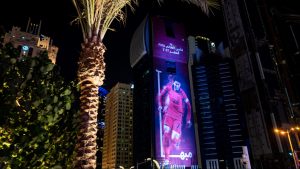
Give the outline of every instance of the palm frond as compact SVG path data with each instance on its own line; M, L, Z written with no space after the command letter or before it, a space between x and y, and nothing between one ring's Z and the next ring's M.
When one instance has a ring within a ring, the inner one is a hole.
M102 41L106 33L110 28L111 24L112 23L114 19L116 19L121 22L124 22L126 18L126 14L121 10L127 5L133 10L133 6L132 5L137 3L137 0L72 0L75 7L77 11L78 17L76 18L79 22L81 26L83 34L83 38L86 40L88 38L96 37L101 41Z

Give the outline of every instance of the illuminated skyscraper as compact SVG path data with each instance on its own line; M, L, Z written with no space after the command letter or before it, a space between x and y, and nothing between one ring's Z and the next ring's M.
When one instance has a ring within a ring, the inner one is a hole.
M125 168L130 168L133 164L133 154L132 145L133 140L132 136L133 124L133 112L132 108L133 104L132 92L132 85L121 83L117 83L111 90L107 96L105 112L105 124L104 133L103 148L102 165L102 169L110 169L119 168L119 166L123 166Z
M147 16L137 29L132 39L131 45L130 56L131 65L133 69L134 85L135 83L134 94L134 159L136 167L141 168L149 167L157 164L164 168L168 167L176 169L183 168L190 168L194 169L199 168L199 164L200 160L197 151L194 127L195 126L193 113L191 109L191 101L190 83L188 73L188 62L187 39L184 25L169 18L160 16ZM152 159L152 163L147 160L144 159Z
M56 57L58 52L58 47L52 45L52 41L51 38L46 36L42 34L40 34L41 26L41 21L40 24L35 24L31 23L31 21L29 18L27 27L25 32L21 31L21 28L17 27L13 27L12 30L5 34L3 42L5 43L3 44L12 43L14 47L18 49L20 52L20 56L31 56L33 57L39 55L40 52L47 51L48 53L48 57L55 65L56 61Z
M190 50L190 56L192 60L191 71L192 69L194 95L195 101L195 107L197 116L201 156L203 169L224 169L228 168L239 169L249 168L250 164L248 153L247 137L246 132L246 128L244 116L244 112L241 106L238 85L235 74L236 74L234 67L233 60L229 58L222 58L222 56L217 54L215 43L204 37L198 36L197 38L189 37L189 46L196 50Z

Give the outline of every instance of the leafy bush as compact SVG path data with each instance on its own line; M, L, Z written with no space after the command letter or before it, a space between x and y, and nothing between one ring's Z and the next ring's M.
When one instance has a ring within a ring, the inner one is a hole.
M10 45L5 45L0 51L0 145L0 168L70 168L72 162L73 154L76 138L76 118L78 109L75 100L77 92L73 82L68 83L60 76L58 66L51 63L47 56L47 53L42 53L37 57L20 57L20 53Z

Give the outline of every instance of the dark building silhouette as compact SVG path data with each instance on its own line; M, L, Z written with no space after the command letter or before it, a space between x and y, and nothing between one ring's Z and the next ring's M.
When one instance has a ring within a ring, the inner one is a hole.
M132 40L131 45L134 45L140 51L130 49L130 56L133 75L134 90L133 91L133 147L133 159L137 168L140 164L142 165L146 165L142 163L148 158L152 156L152 143L153 139L152 134L152 115L150 112L154 109L152 108L153 102L153 87L151 83L153 80L153 73L151 72L152 68L152 60L149 53L150 43L149 39L145 38L150 38L149 29L149 20L145 18L139 27L138 27ZM146 39L139 39L144 38Z
M217 47L215 42L206 37L197 36L195 37L189 37L191 71L193 82L193 89L198 126L201 156L202 166L205 169L223 169L230 168L239 169L250 168L249 151L249 147L247 131L243 109L239 95L239 91L233 59L225 58L222 54L224 50L221 42Z
M297 143L298 133L291 134L291 144L288 141L287 135L281 136L275 133L274 129L279 128L286 131L299 124L299 110L298 106L299 98L299 93L298 89L299 79L295 68L297 64L297 60L291 61L297 54L298 49L297 44L299 37L296 36L297 16L291 13L292 9L288 4L294 3L291 1L284 3L278 0L273 1L265 0L252 0L246 1L224 0L223 10L230 52L235 64L239 86L241 93L241 99L244 107L251 148L253 161L252 168L290 168L295 166L298 160L289 155L290 150L290 146L294 145L296 152L298 148Z
M99 168L100 169L102 168L102 163L103 145L104 130L105 126L105 112L106 100L106 96L108 93L108 92L105 88L101 87L100 86L98 91L99 93L99 102L98 119L98 123L97 140L98 150L96 155L97 157L97 169Z

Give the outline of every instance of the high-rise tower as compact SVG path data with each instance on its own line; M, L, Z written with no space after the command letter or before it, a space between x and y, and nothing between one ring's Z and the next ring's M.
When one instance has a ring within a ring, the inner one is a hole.
M148 165L159 165L164 167L179 168L198 168L199 160L197 152L194 128L195 124L191 108L190 87L188 72L188 65L187 42L184 25L169 18L158 16L148 16L141 24L132 38L130 55L131 66L133 67L134 85L135 83L134 96L134 150L135 164L139 167L145 163L146 158L153 162Z
M102 165L102 169L109 169L122 167L126 168L130 168L133 164L133 158L132 160L133 152L132 148L133 140L132 136L133 124L133 112L132 105L133 107L132 89L132 85L121 83L117 83L110 91L107 96L105 112L105 124L104 135L103 148Z
M294 48L296 44L282 40L278 33L279 27L290 27L287 23L274 24L279 20L277 13L279 8L286 8L286 4L280 1L258 0L241 1L233 0L224 0L223 6L223 10L230 52L230 55L233 59L236 67L239 86L241 93L241 99L243 103L245 112L251 148L252 164L255 168L289 168L292 163L299 160L293 160L288 152L290 151L289 145L296 145L298 144L297 137L291 136L290 144L287 142L288 138L283 139L280 135L274 132L274 128L281 128L288 131L292 126L296 126L296 120L299 119L299 113L295 112L297 106L292 104L298 102L297 90L293 90L293 85L298 83L296 77L294 82L291 74L298 72L292 70L296 61L289 62L292 57L292 50L295 55L298 49ZM281 32L284 38L289 37L290 41L294 41L293 35L293 31L288 32ZM285 49L284 46L291 46ZM291 73L287 70L291 68Z
M233 60L229 58L223 58L220 51L216 51L216 44L207 38L200 36L195 37L189 37L191 71L193 82L193 90L195 101L195 107L197 116L202 164L204 169L224 169L228 168L239 169L249 169L250 165L247 141L246 127L244 117L244 112L241 106L239 94L239 90L234 67Z

